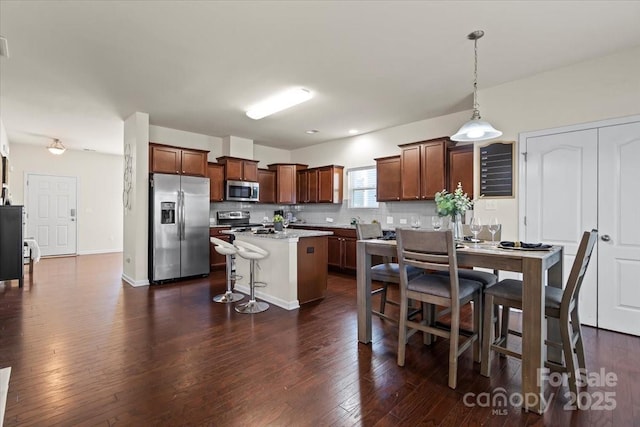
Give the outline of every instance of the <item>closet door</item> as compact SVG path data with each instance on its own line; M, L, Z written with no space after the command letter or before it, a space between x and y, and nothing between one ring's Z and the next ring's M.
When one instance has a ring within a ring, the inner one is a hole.
M523 241L530 242L541 242L564 246L564 278L566 283L583 231L597 228L598 215L598 132L596 128L571 132L561 132L526 138L525 186L525 213L526 223ZM580 313L582 324L597 326L597 251L593 252L590 266L584 279L581 291Z
M598 327L640 336L640 200L638 187L640 182L640 121L635 123L599 128L599 216L598 309Z

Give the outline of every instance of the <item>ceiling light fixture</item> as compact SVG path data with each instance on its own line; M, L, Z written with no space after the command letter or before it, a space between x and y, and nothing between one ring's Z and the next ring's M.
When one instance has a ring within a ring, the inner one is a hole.
M47 147L48 151L56 155L60 155L64 153L66 149L66 147L61 143L59 139L54 139L52 143Z
M348 132L349 134L354 135L359 133L360 132L356 129L350 129Z
M303 88L296 88L283 92L255 105L246 111L246 115L251 118L257 120L275 113L286 109L306 101L312 97L312 93L308 90Z
M309 129L311 130L306 130L305 133L310 134L314 134L319 132L318 130L314 129Z
M477 70L478 58L477 41L484 36L484 31L480 30L476 30L468 35L467 38L474 41L474 52L475 56L474 69L473 109L472 118L462 126L455 135L451 136L451 140L458 142L483 141L496 138L502 135L501 131L497 130L489 123L481 119L477 94Z

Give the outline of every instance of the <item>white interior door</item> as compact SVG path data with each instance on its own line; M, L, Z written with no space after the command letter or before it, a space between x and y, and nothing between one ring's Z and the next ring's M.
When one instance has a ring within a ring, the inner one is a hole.
M577 131L557 133L531 137L527 137L522 148L526 153L525 172L525 214L526 221L523 240L527 242L541 242L564 246L564 278L566 282L577 251L578 245L584 231L597 228L598 220L597 172L598 168L598 135L597 128ZM597 263L598 255L596 250L592 256L591 263L583 282L580 297L580 314L582 323L597 326Z
M599 128L599 238L599 273L598 277L599 289L599 327L636 335L640 335L640 196L640 122Z
M66 177L32 174L28 174L26 183L27 193L27 233L25 237L32 237L37 240L42 256L76 254L77 213L77 183L76 177Z

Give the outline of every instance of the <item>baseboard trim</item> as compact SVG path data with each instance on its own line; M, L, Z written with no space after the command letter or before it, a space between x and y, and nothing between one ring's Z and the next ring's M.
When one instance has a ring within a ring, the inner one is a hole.
M11 367L8 367L0 369L0 427L2 427L5 413L6 403L7 398L8 394L9 380L10 379Z
M281 299L264 293L257 289L256 288L255 295L256 297L267 302L287 310L292 310L300 308L299 300L287 301ZM248 285L244 285L235 283L234 289L243 293L250 296L250 290ZM241 303L245 302L248 300L246 299L240 302Z
M140 280L137 281L123 273L122 276L122 280L126 282L128 284L133 287L138 287L146 286L150 285L148 279Z
M100 254L124 252L123 251L122 249L104 249L102 250L96 250L82 251L78 251L77 255L91 255Z

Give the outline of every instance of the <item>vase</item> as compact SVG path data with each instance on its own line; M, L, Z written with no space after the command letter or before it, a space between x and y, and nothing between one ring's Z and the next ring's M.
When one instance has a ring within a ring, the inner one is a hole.
M274 222L274 230L277 231L283 231L283 223L281 222Z
M460 212L455 214L451 215L450 227L451 227L453 234L454 240L458 241L462 241L464 239L463 232L462 222L462 218Z

